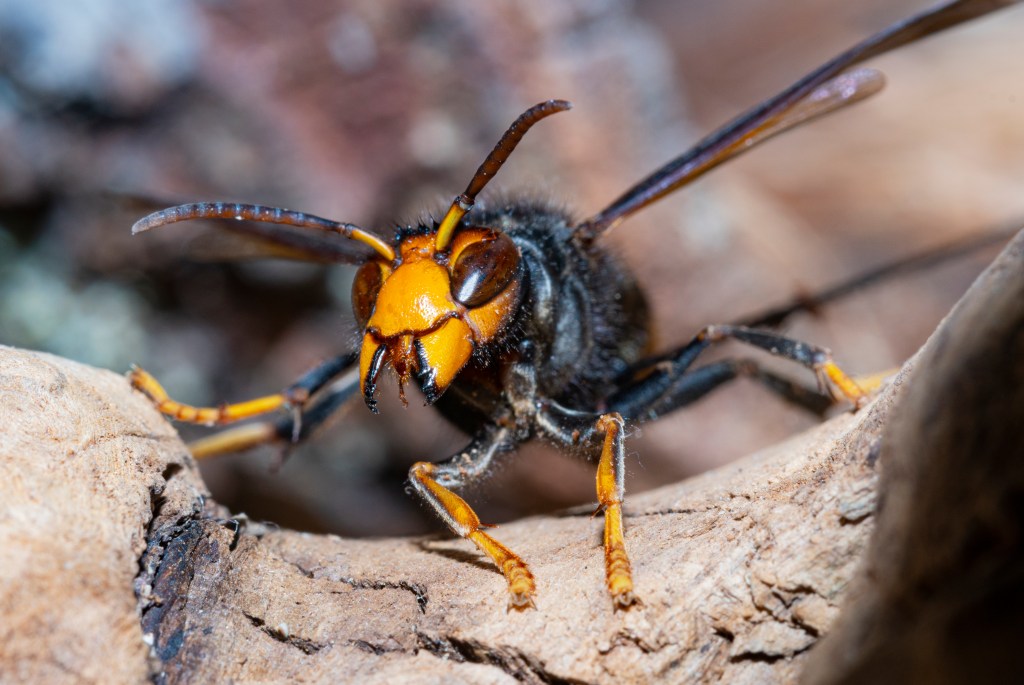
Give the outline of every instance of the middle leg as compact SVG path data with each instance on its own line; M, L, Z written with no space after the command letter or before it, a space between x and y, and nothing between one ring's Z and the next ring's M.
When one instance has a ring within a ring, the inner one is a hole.
M625 543L622 512L625 478L625 423L620 413L612 412L599 415L571 410L551 401L543 401L536 416L538 428L544 437L561 446L584 448L589 457L600 444L596 483L598 507L594 514L604 513L604 532L603 539L607 588L617 609L625 609L637 602L634 590L631 566Z
M635 603L631 566L625 543L622 518L622 508L625 476L624 423L619 414L604 414L597 420L597 429L605 434L596 478L599 507L598 511L603 511L605 519L604 536L604 546L607 588L617 608L625 608Z

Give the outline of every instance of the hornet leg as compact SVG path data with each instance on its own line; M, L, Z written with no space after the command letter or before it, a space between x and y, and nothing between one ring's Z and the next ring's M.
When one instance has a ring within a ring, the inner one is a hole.
M632 579L631 565L625 544L622 513L625 477L624 420L618 413L596 414L571 410L551 401L543 401L535 417L537 426L543 436L558 445L573 447L585 446L588 455L593 455L593 448L600 444L596 483L598 507L595 513L604 512L604 533L603 540L607 587L616 608L627 608L637 602Z
M358 371L353 368L302 408L301 416L287 415L276 420L256 422L229 428L191 442L188 446L194 458L201 459L248 450L262 445L275 444L284 445L286 451L309 437L321 426L329 421L359 390Z
M154 377L140 367L134 367L128 375L132 385L152 400L160 412L179 421L208 425L227 424L276 410L282 407L302 406L310 396L354 363L355 355L347 354L325 361L302 376L298 381L279 393L243 402L215 407L196 407L177 402L169 397L166 391Z
M826 393L835 389L858 407L866 401L867 396L860 386L836 365L827 349L790 339L775 333L736 326L709 326L704 329L688 344L674 351L640 362L620 382L620 389L609 399L608 407L629 418L649 420L696 400L725 382L740 375L752 376L786 399L820 414ZM761 369L756 363L748 360L730 360L688 372L689 368L701 353L713 344L731 339L740 341L801 364L813 371L818 379L821 391L816 393Z
M135 366L129 374L130 383L149 398L164 415L180 421L208 425L228 424L284 408L292 409L292 416L288 424L291 428L291 442L297 442L302 434L302 411L311 397L353 365L356 358L354 354L350 353L329 359L310 370L282 392L248 401L216 407L195 407L172 400L164 388L151 374ZM223 432L204 441L199 453L193 452L197 458L245 449L272 440L276 435L269 427L269 422Z
M754 360L741 358L724 360L678 375L670 379L660 372L646 376L621 389L608 400L608 408L620 413L628 419L645 421L652 420L697 401L728 382L741 377L746 377L755 380L788 403L822 417L835 403L835 399L830 395L765 370Z
M508 609L523 609L534 606L536 587L532 573L522 559L483 530L492 526L481 523L477 515L466 501L452 491L485 477L496 456L514 446L506 428L491 428L480 435L463 451L442 463L418 462L410 468L409 479L414 491L427 502L454 533L471 541L496 564L506 578L509 594Z
M597 420L597 429L605 434L596 478L599 507L598 511L603 511L605 520L604 543L607 588L617 608L626 608L635 602L630 561L625 546L622 516L625 474L624 461L624 425L622 417L617 414L605 414Z

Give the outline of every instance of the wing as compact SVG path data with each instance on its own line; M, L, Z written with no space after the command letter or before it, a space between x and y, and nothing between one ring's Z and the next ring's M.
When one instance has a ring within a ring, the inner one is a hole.
M1016 3L1021 0L954 0L895 24L870 37L819 67L780 93L744 113L702 140L682 155L671 161L632 187L605 209L576 227L574 236L583 241L590 241L628 216L689 183L729 159L797 125L845 107L880 90L882 83L880 74L872 70L860 70L844 74L849 68L861 62L963 22Z
M132 226L132 233L136 234L169 224L185 221L217 219L224 220L217 224L223 231L240 237L249 245L240 247L242 256L265 256L323 262L361 263L376 255L390 261L394 259L394 251L382 238L357 226L287 209L248 204L216 202L184 204L155 212L141 219Z

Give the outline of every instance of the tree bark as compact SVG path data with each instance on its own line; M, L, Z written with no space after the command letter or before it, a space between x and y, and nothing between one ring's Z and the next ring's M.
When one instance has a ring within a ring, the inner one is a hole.
M1022 232L978 281L919 353L912 385L900 400L883 444L881 493L877 527L865 562L836 629L814 653L804 676L807 683L948 683L1013 682L1020 679L1019 643L1024 636L1024 329L1024 236Z
M504 579L468 542L443 537L365 540L311 535L229 517L208 495L192 459L168 423L120 376L47 355L0 347L0 680L30 682L182 682L275 681L611 683L652 681L755 683L795 681L803 670L807 682L959 680L1006 666L1021 624L1021 494L1024 484L1020 420L1024 417L1024 235L1019 235L917 356L861 412L841 414L804 434L695 479L626 498L626 526L640 606L615 612L604 588L600 517L590 518L590 507L504 524L495 535L529 561L540 585L536 610L507 612Z

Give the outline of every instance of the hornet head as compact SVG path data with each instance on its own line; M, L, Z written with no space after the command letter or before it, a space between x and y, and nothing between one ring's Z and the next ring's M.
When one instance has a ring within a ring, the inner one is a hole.
M497 339L512 320L521 298L522 261L518 248L504 232L463 224L463 219L473 207L477 195L494 176L528 130L539 120L572 107L567 101L549 100L528 109L511 125L476 172L463 193L456 197L435 232L403 237L398 241L398 256L381 251L359 269L353 288L353 308L363 333L360 361L360 376L365 402L376 413L375 393L377 380L385 365L390 365L398 376L403 402L405 383L414 378L431 404L439 398L469 361L475 349Z
M155 212L136 222L131 231L137 233L168 224L199 219L230 219L238 222L231 229L252 239L268 256L361 263L353 287L353 308L363 334L360 356L360 381L367 406L376 413L375 389L380 373L388 364L397 373L403 402L405 384L414 378L430 404L439 398L472 357L474 350L499 339L512 320L521 300L523 271L520 252L511 239L499 230L473 226L463 222L477 195L494 176L528 130L538 121L572 106L566 101L550 100L531 107L513 122L476 172L463 193L457 196L435 231L401 236L394 246L376 235L354 225L278 207L220 202L186 204Z
M475 349L497 339L510 323L520 302L522 273L519 249L506 234L490 229L471 227L456 232L447 250L437 251L435 234L413 235L400 240L397 257L391 263L378 258L364 263L357 273L352 292L354 312L363 332L360 360L361 385L367 406L376 413L375 391L379 375L389 365L397 375L403 402L405 384L414 379L429 404L439 398L470 359Z

